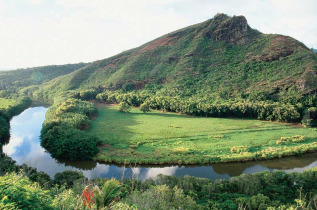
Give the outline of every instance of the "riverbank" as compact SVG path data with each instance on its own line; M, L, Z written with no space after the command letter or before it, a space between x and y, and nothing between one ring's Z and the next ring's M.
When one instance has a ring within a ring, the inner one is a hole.
M32 102L31 102L30 98L27 97L23 97L23 98L15 100L13 99L9 99L1 98L0 103L1 101L0 112L0 146L1 150L0 153L2 151L2 147L1 145L5 143L9 140L10 136L10 119L14 116L19 114L22 112L31 105Z
M58 159L54 159L40 144L41 141L39 137L47 108L42 106L38 107L32 107L27 109L19 115L11 118L11 137L9 143L4 146L4 152L9 157L3 157L4 161L0 163L0 171L5 171L5 169L16 168L18 172L21 167L16 167L11 158L19 165L26 164L40 172L46 172L52 179L56 173L69 170L78 171L82 171L87 178L113 178L121 179L124 173L124 179L130 179L132 176L137 179L144 180L148 178L155 179L158 174L171 175L181 177L187 175L211 179L213 180L220 179L226 179L246 173L253 173L267 171L283 170L288 173L297 171L300 172L310 168L317 167L317 153L306 154L299 157L290 157L272 160L225 163L215 164L203 166L197 165L145 165L125 164L127 165L104 164L100 162L90 161L73 161Z

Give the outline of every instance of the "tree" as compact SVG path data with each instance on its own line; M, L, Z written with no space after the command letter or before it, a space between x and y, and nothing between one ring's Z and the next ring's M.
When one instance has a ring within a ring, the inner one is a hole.
M140 110L144 113L151 111L150 110L150 108L148 104L144 103L142 105L141 103Z
M131 110L131 106L126 102L121 102L119 105L119 106L118 110L122 112L129 112Z
M114 179L110 179L105 182L101 190L97 187L94 188L94 195L96 203L97 209L100 209L100 207L106 207L111 204L112 201L117 200L121 195L123 187L119 181Z
M80 172L68 170L69 171L60 172L55 174L54 179L55 183L60 185L65 184L66 189L67 188L71 188L73 186L74 182L80 180L84 180L86 179L82 172Z

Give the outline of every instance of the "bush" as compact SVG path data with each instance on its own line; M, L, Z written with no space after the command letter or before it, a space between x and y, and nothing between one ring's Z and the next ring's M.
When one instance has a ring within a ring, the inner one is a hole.
M241 153L246 152L248 151L248 147L246 146L233 146L232 148L231 146L230 152L233 153L239 153L237 154Z
M122 112L129 112L131 110L131 106L127 103L125 102L121 102L119 105L118 110Z
M182 189L175 187L172 189L165 185L159 185L149 189L142 193L135 190L127 199L127 203L131 204L135 204L141 209L163 209L161 210L170 209L201 209L199 205L189 196L185 195Z
M52 200L48 193L48 191L41 189L37 183L33 183L26 177L20 174L12 173L4 176L0 176L0 206L6 206L5 210L9 207L13 207L17 209L53 209L51 206Z
M55 197L52 203L54 208L59 209L80 209L83 205L83 201L80 195L76 195L70 188L69 190L65 190L60 193L57 195Z
M290 142L297 143L305 141L305 137L301 135L296 135L292 137L281 137L280 140L276 141L276 144L282 144Z
M151 111L150 110L150 108L148 104L144 103L142 105L141 103L140 110L141 111L144 113Z
M76 181L79 180L84 180L86 179L82 172L80 172L68 170L69 171L59 172L61 173L56 173L54 177L54 182L57 184L61 185L65 185L66 188L71 188Z

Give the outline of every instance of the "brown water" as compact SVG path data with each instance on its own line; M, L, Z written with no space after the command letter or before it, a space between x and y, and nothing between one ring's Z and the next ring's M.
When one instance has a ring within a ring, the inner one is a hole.
M64 161L55 159L40 146L40 132L45 118L45 114L48 108L40 106L30 108L26 110L19 115L12 118L11 123L11 137L9 143L3 147L3 151L15 160L20 164L26 163L30 166L37 168L38 171L44 171L53 177L55 173L70 170L82 171L86 177L91 178L99 177L116 178L121 178L124 170L124 178L131 178L132 174L143 180L147 178L154 178L159 174L182 176L188 175L213 179L226 179L243 174L251 174L256 172L282 170L289 172L300 172L317 166L317 153L306 154L300 157L292 157L263 161L258 161L238 163L216 164L208 166L145 166L130 168L125 168L121 166L98 163L93 161Z

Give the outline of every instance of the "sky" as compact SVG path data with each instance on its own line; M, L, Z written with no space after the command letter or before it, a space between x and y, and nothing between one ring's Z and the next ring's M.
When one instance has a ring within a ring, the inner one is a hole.
M183 27L208 20L218 13L224 13L230 15L244 15L247 19L250 26L264 33L272 33L292 36L310 48L317 48L317 0L311 0L174 0L0 0L0 69L7 69L22 68L47 65L88 62L106 58L132 48L137 47L160 36Z

